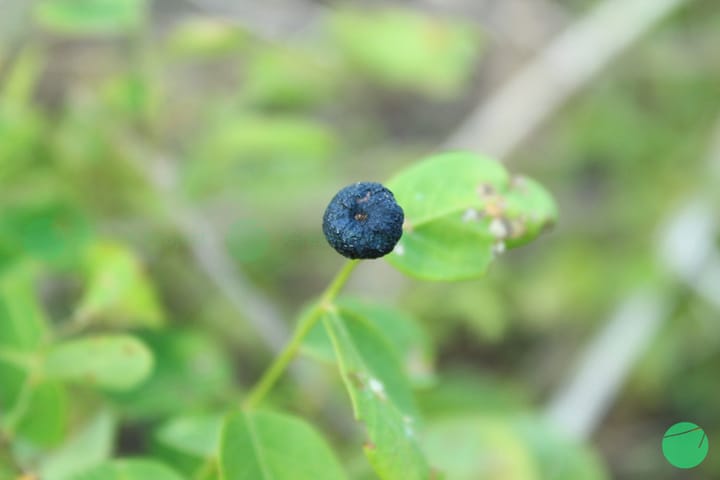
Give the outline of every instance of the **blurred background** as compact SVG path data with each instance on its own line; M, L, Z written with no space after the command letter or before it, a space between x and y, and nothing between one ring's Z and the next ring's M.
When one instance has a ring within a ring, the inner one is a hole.
M27 298L22 308L45 316L61 339L83 331L136 330L155 353L155 373L140 388L119 395L69 391L70 399L34 403L35 422L0 444L0 478L14 478L17 465L37 465L44 453L61 447L98 406L109 406L118 420L111 441L116 455L154 455L187 473L197 466L158 440L157 428L180 414L223 410L249 387L285 340L297 312L323 288L343 261L321 236L320 219L326 203L340 187L358 180L381 181L430 153L457 148L489 154L544 184L557 200L561 218L554 230L529 246L505 254L480 281L432 283L408 279L382 261L363 262L347 288L353 295L400 308L418 319L432 340L433 379L417 391L426 421L460 414L486 418L474 479L609 478L627 479L720 478L720 261L718 228L720 167L720 4L715 0L409 0L393 2L315 0L255 1L237 0L0 0L0 281L3 299ZM354 443L349 406L333 372L307 364L301 369L323 388L305 389L291 378L280 385L274 401L315 420L334 441L354 478L373 478ZM679 421L697 422L709 434L710 454L700 467L687 473L670 467L659 448L664 430ZM569 443L551 443L534 420L508 428L517 411L549 421ZM0 417L15 396L8 379L0 387ZM559 460L570 469L561 475L546 466ZM20 265L33 264L32 282Z

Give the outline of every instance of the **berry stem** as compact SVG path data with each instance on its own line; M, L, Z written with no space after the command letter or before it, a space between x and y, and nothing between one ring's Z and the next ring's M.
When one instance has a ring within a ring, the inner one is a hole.
M333 302L344 286L352 272L360 260L352 260L345 263L345 264L322 294L318 302L300 318L291 338L283 349L274 360L251 390L243 403L243 408L248 410L257 407L269 392L288 366L298 351L305 337L321 317L323 313L333 306Z

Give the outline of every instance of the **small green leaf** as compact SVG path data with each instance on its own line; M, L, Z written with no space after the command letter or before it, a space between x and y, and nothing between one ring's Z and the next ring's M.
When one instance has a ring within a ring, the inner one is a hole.
M89 322L95 319L118 326L131 326L158 327L165 321L153 286L133 252L120 245L102 243L94 245L89 253L88 268L88 286L80 302L76 315L81 322Z
M78 210L70 206L58 203L48 203L47 204L23 205L6 209L0 219L0 242L15 250L18 255L28 256L42 261L60 265L72 265L76 263L83 253L90 237L90 229L84 215Z
M88 161L93 162L105 157L103 151L114 148L103 134L102 129L96 129L95 136L89 138L84 142L86 151L82 152L82 145L74 146L71 142L79 142L77 129L87 128L84 124L90 123L92 125L101 120L93 117L98 116L113 115L115 122L140 122L157 121L155 117L160 109L161 95L161 87L150 81L140 72L133 71L123 75L115 76L104 84L101 94L105 108L99 109L95 115L88 114L74 118L68 117L63 123L75 122L75 125L70 124L65 133L65 143L63 147L70 149L80 150ZM72 156L72 150L67 153Z
M31 267L19 266L2 276L0 280L0 333L0 346L6 346L16 350L29 351L37 350L48 335L48 324L35 291L35 274Z
M0 409L0 422L17 430L20 436L41 445L51 445L61 438L67 421L67 404L64 388L52 382L40 382L30 377L30 372L38 357L38 351L43 345L48 335L48 325L35 290L35 274L33 269L20 263L0 278L0 404L6 407Z
M320 434L304 421L288 415L263 411L236 412L227 418L222 433L220 461L223 480L343 480L346 476L332 451Z
M37 384L30 384L31 391L28 403L23 410L17 426L17 433L19 437L41 446L51 446L56 444L64 438L69 416L69 405L67 393L63 385L52 381L44 381Z
M22 186L26 188L27 174L36 172L36 162L43 146L45 121L43 117L35 110L3 98L0 106L0 181L3 185L4 192L12 186L18 187ZM4 231L0 235L0 244L9 243ZM12 245L2 245L4 250L12 250ZM3 213L8 212L8 207L4 206ZM22 254L22 251L13 253ZM3 256L7 255L3 251Z
M338 76L332 65L308 51L286 47L269 46L255 50L246 67L245 78L241 97L250 104L274 107L305 107L324 100L331 100L335 98L334 91Z
M463 213L470 208L484 208L488 202L484 195L505 191L509 183L509 176L501 164L495 160L470 153L452 152L429 157L409 167L390 180L387 184L404 210L412 229L442 218L454 213Z
M200 16L189 18L178 23L169 34L167 40L167 49L174 55L186 57L209 57L226 54L236 51L248 41L248 34L234 24L205 16Z
M130 391L113 393L112 398L125 416L143 420L181 415L190 411L203 411L233 394L233 374L230 361L216 340L204 333L179 329L144 332L140 338L152 350L154 359L153 371L149 378L138 387Z
M6 102L12 104L22 106L29 104L32 100L32 96L41 72L43 61L42 55L37 48L27 47L18 54L18 58L11 64L12 67L4 83L0 97L4 103Z
M45 373L52 378L94 385L109 390L127 390L137 386L151 374L153 363L153 355L142 342L132 336L124 335L105 335L72 340L53 346L48 353L45 362Z
M352 298L343 297L336 302L340 314L346 322L354 321L364 323L372 330L376 337L380 337L386 346L391 349L396 359L392 361L393 365L400 362L403 373L417 385L427 385L432 379L434 353L431 340L416 319L397 309ZM318 324L307 334L303 347L303 351L322 361L335 362L335 355L332 344L323 326Z
M482 42L480 31L466 23L443 20L436 16L425 15L406 10L397 9L357 10L346 9L334 11L330 17L330 29L341 52L353 71L359 71L374 80L390 87L411 89L437 96L445 96L457 93L471 73L473 65L478 56Z
M74 475L68 478L68 480L183 480L182 477L165 465L154 460L144 459L131 459L115 460L104 463L83 473Z
M336 145L332 131L321 123L297 116L283 115L230 115L219 119L216 125L212 126L203 140L196 146L193 160L189 162L184 173L186 189L195 194L200 194L225 188L242 186L251 189L260 182L263 186L267 185L267 179L277 182L297 182L298 175L321 174Z
M526 243L534 238L557 217L556 208L551 197L535 181L522 177L511 178L500 164L494 160L469 153L456 152L437 155L426 159L402 172L386 184L405 211L404 233L394 252L387 256L388 261L397 268L413 276L431 280L453 280L473 278L483 274L494 257L506 248Z
M66 480L77 474L94 467L107 460L111 456L116 427L116 421L110 412L103 410L93 417L87 423L59 448L46 456L41 460L39 469L41 478L45 480Z
M97 34L116 34L138 29L143 24L145 13L145 0L42 0L36 3L33 13L36 21L44 28L62 34L90 35Z
M323 321L334 347L343 381L350 396L356 418L364 423L368 436L368 440L365 445L365 452L378 475L385 480L426 480L430 475L429 467L415 439L416 419L407 413L407 405L402 405L404 399L398 393L403 392L402 383L385 383L375 375L381 371L393 382L398 382L401 377L387 376L387 366L391 365L394 357L383 352L385 345L372 338L372 332L359 322L345 322L335 310L324 314ZM382 366L386 361L391 363Z
M158 441L167 446L181 452L200 457L210 457L218 453L223 419L222 415L203 415L201 416L187 416L175 418L162 425L155 435Z

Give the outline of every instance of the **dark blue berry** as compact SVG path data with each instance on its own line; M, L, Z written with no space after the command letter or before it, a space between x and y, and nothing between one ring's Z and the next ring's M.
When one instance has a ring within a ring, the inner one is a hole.
M323 232L330 245L343 256L353 259L371 259L381 257L391 252L401 237L404 218L403 210L396 202L393 193L379 183L367 182L359 182L341 189L330 202L323 216Z

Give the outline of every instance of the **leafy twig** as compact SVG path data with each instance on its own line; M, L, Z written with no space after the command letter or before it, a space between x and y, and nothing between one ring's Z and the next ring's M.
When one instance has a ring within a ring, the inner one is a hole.
M346 282L359 261L355 260L346 263L329 286L321 296L319 301L300 319L291 339L253 388L243 404L244 408L249 409L253 408L259 404L286 369L300 348L305 337L326 310L332 307L333 302Z

